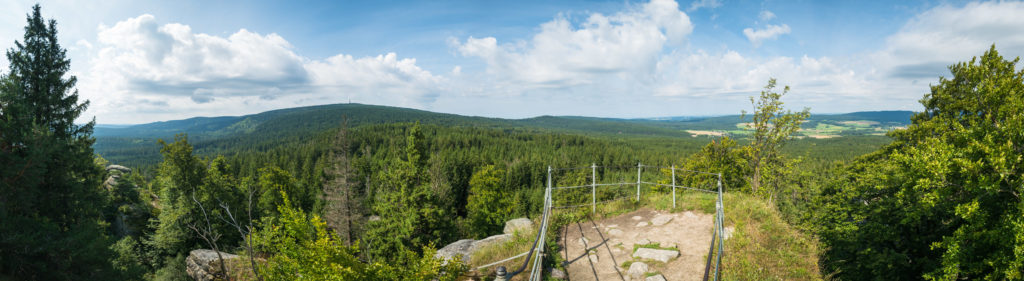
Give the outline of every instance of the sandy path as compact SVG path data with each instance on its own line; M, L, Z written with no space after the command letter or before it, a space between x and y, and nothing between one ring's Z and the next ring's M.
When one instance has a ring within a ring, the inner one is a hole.
M558 245L564 250L560 253L567 263L566 268L569 280L631 280L627 272L629 268L621 268L624 262L632 260L633 245L643 239L660 243L662 247L677 247L680 253L679 257L666 263L646 261L650 268L647 272L660 272L668 280L701 280L704 268L705 258L710 243L713 217L704 213L688 212L670 213L646 208L599 221L587 220L570 224L560 230L562 235ZM658 226L651 225L651 219L660 214L672 215L672 220L666 224Z

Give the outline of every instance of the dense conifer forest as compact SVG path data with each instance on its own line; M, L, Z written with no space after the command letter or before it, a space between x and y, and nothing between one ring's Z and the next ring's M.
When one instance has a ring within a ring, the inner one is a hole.
M766 203L788 223L824 250L815 262L823 275L811 279L864 280L1024 280L1024 77L1016 60L1001 57L994 46L973 60L950 66L952 77L938 79L921 101L924 112L875 112L820 116L786 109L780 101L789 90L776 88L774 79L751 102L751 115L675 120L639 120L549 116L517 120L463 116L373 105L343 104L286 109L239 117L196 118L116 128L74 123L90 103L79 99L63 47L57 41L57 22L44 19L37 4L29 15L24 37L6 52L10 65L0 79L0 280L188 280L186 259L194 249L211 249L244 257L220 266L219 279L247 280L461 280L468 267L459 261L443 262L433 257L436 249L461 238L481 238L501 232L506 220L540 215L547 167L675 165L688 169L723 173L725 192ZM801 131L861 119L888 126L881 134L863 128L832 132L839 138L798 137ZM746 121L750 128L712 137L691 135L687 130L734 130Z

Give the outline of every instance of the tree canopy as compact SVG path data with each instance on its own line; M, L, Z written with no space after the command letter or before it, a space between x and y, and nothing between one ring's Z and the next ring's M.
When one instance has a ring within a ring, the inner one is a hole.
M1024 90L1024 71L1014 71L1019 59L1005 60L993 47L981 56L949 67L953 78L942 78L921 101L926 110L912 116L913 124L906 129L890 132L895 141L876 152L861 158L848 168L846 173L822 193L819 215L823 224L820 232L828 249L824 265L842 279L903 279L955 280L966 279L1001 280L1024 280L1024 190Z

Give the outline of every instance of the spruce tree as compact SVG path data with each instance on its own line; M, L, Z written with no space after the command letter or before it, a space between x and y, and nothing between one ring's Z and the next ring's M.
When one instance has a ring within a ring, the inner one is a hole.
M88 106L88 101L79 103L75 76L66 75L71 65L57 39L56 21L44 21L40 12L40 5L36 5L29 16L23 39L5 54L11 66L0 82L0 279L37 280L96 280L111 278L109 240L104 236L101 220L104 198L101 188L102 169L93 162L92 133L94 121L81 125L73 123Z

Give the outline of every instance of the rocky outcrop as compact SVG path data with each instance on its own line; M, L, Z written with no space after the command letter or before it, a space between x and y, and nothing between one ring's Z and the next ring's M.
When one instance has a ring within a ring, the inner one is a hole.
M491 245L507 242L512 238L513 234L499 234L479 240L469 239L462 239L445 246L437 251L434 258L441 258L447 261L459 256L463 262L466 263L470 262L473 254L477 251Z
M125 173L131 173L131 169L124 166L113 164L115 165L110 165L106 167L106 170L109 172L113 170L120 171L118 172Z
M119 180L124 176L131 173L131 169L120 165L110 165L105 168L109 176L104 182L103 186L108 190L112 190L113 188L117 186Z
M518 218L507 222L504 230L505 234L494 235L480 240L468 239L462 239L447 245L436 252L435 257L447 261L459 256L464 263L470 262L473 253L488 246L507 242L512 239L514 232L523 230L532 227L532 221L525 218Z
M468 261L471 255L471 250L473 245L474 239L463 239L452 243L438 250L435 254L435 258L440 258L446 261L459 257L464 262Z
M192 250L186 260L186 273L195 280L200 281L221 280L217 276L221 273L220 264L220 260L218 257L217 251L206 249L199 249L195 250ZM220 255L224 260L226 262L231 259L240 258L237 255L221 252Z
M527 218L516 218L518 219L513 219L506 222L504 228L503 233L508 234L513 234L515 231L528 230L532 227L532 221Z

